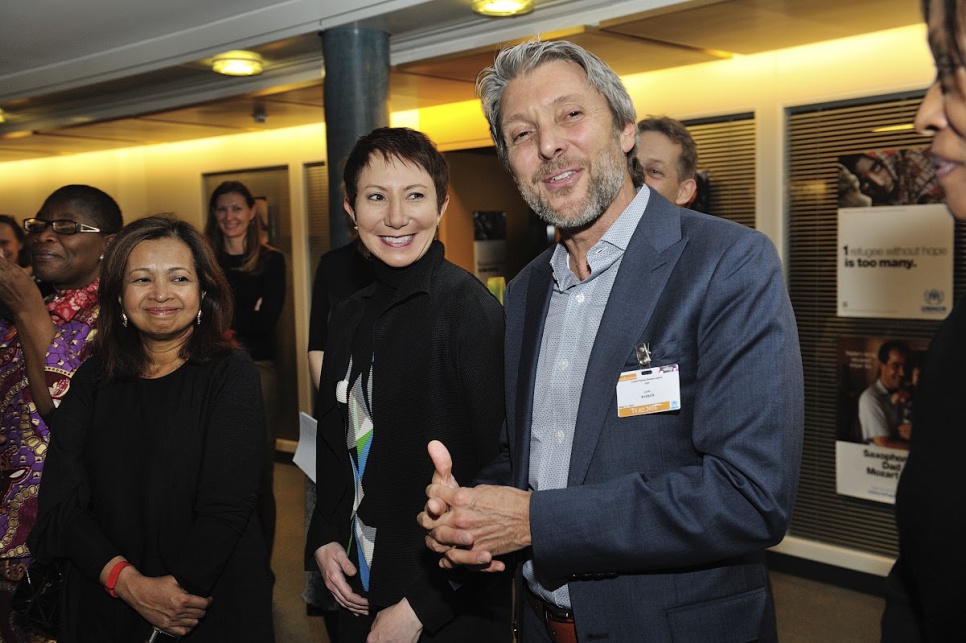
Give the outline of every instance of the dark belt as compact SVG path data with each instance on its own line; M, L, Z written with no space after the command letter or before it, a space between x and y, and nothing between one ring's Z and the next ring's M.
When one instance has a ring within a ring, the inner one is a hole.
M577 643L577 638L573 613L543 600L528 588L524 591L527 602L538 618L544 625L552 641L556 643Z

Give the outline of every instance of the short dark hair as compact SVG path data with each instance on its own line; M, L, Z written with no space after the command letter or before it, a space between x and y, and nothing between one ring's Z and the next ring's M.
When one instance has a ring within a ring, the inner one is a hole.
M208 213L204 230L204 234L218 258L223 258L225 252L224 245L224 236L217 222L215 214L218 200L222 195L234 193L240 195L245 201L249 208L255 207L255 199L249 189L244 183L232 180L223 182L217 186L210 196ZM255 214L245 234L245 251L238 272L259 273L264 267L261 263L263 256L261 238L261 218Z
M891 352L895 351L899 353L903 358L908 359L910 353L910 349L907 343L902 340L891 340L886 342L885 342L880 346L877 357L879 362L882 364L887 364L890 358Z
M37 215L41 217L47 209L55 205L68 203L79 209L83 210L95 223L103 235L115 234L123 227L123 219L120 208L117 203L110 195L99 189L91 186L78 184L70 184L57 189L46 198Z
M649 131L656 132L664 135L674 143L682 146L682 152L678 158L677 169L681 180L694 179L696 175L698 160L697 144L685 125L679 121L666 116L649 116L637 123L638 133Z
M105 375L110 379L129 376L139 376L148 364L137 328L123 326L121 300L125 281L124 276L129 256L135 247L143 241L169 238L180 240L188 246L193 257L201 291L204 295L201 302L202 322L197 325L183 348L181 357L199 360L204 360L227 352L236 346L230 334L233 311L233 301L231 289L210 247L202 236L193 226L170 215L155 215L135 221L121 230L106 249L101 267L98 295L100 309L97 334L94 339L93 352L103 360Z
M343 179L346 198L354 208L358 192L358 181L364 167L369 165L373 156L378 155L386 160L395 159L417 165L429 174L436 190L437 210L441 209L448 193L449 169L447 162L431 140L421 132L406 127L381 127L359 138L346 160L343 172Z
M25 231L21 223L16 220L12 215L0 214L0 224L5 224L12 228L15 236L21 246L16 259L16 263L22 267L27 267L30 263L30 257L28 249L25 243Z

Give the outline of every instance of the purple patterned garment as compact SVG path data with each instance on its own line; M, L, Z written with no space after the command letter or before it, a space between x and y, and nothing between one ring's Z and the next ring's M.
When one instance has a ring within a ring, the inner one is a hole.
M17 580L31 559L25 541L37 518L37 495L49 437L47 428L36 409L27 381L23 356L16 328L11 321L0 319L0 433L7 439L0 447L0 575L12 581ZM47 352L45 363L46 381L56 406L69 389L71 377L87 356L85 348L96 332L95 325L98 313L97 296L98 280L82 289L64 291L48 296L46 305L56 329L54 338Z

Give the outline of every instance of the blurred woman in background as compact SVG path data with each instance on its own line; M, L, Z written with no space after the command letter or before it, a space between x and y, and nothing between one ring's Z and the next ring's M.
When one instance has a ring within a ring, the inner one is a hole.
M264 478L260 487L258 513L270 554L274 541L276 508L273 490L273 468L275 447L274 426L278 412L278 381L275 360L275 329L285 302L285 259L282 253L268 245L255 206L255 199L245 184L235 181L226 181L217 186L210 198L205 234L228 280L235 302L232 330L235 338L250 354L258 367L267 421Z
M31 272L28 252L26 247L25 234L23 227L10 215L0 214L0 254L6 259L15 263L29 272Z

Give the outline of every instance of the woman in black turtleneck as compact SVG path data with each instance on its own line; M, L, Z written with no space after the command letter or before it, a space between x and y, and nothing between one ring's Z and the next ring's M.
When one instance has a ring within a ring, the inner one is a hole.
M306 552L306 565L317 565L339 606L339 643L364 642L370 632L392 641L507 641L511 640L509 578L481 573L458 578L439 568L438 557L424 546L425 533L414 520L425 501L424 491L435 470L425 447L435 438L451 446L456 480L467 481L497 453L503 415L503 315L500 305L475 277L445 260L442 244L433 239L447 205L448 166L427 136L406 128L380 128L359 139L345 165L345 208L354 221L361 241L372 254L377 281L339 306L332 315L316 410L319 427L317 459L318 502L310 524Z

